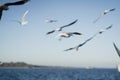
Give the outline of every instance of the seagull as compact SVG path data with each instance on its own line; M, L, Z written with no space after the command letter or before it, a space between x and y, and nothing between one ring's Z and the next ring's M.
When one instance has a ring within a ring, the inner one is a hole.
M86 40L82 43L74 47L70 48L69 48L63 51L67 51L75 49L77 52L79 49L79 47L81 47L86 44L86 43L94 38L97 34L94 35Z
M25 20L27 19L25 19L27 14L28 14L29 11L27 10L23 15L21 19L21 21L16 21L21 24L20 25L24 26L25 25L29 22Z
M7 11L8 9L9 11L9 6L18 5L22 5L28 2L29 1L31 0L23 0L15 2L10 2L0 5L0 21L2 16L3 10Z
M102 12L98 18L94 21L92 22L94 23L98 21L101 17L109 13L110 12L115 10L115 8L111 8L113 9L107 9L103 11L105 12Z
M60 27L54 30L50 31L46 33L47 35L52 33L56 31L62 31L63 28L70 26L74 24L79 20L77 18L76 20L66 25Z
M59 34L58 35L59 38L60 36L59 40L61 40L64 36L64 38L68 38L74 35L82 35L82 33L76 32L63 32Z
M45 21L46 23L50 23L57 22L57 20L46 19Z
M120 51L116 45L115 44L114 42L113 44L115 49L118 54L119 58L120 56Z
M112 25L108 26L108 27L104 29L100 29L99 34L101 34L107 30L111 28L112 28L113 25Z

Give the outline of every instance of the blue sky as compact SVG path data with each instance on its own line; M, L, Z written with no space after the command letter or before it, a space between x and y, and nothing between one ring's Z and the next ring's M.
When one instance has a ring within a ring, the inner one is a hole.
M44 65L67 66L82 67L86 66L103 67L115 67L117 63L118 64L120 63L120 59L117 54L112 44L114 41L119 48L120 48L120 36L119 38L120 30L120 4L119 6L120 1L118 0L32 0L27 4L19 6L10 6L8 11L4 11L3 14L2 18L0 22L0 60L4 62L17 61L22 61L33 64ZM56 38L57 32L50 35L46 35L47 32L52 30L58 27L69 23L75 20L78 19L78 22L71 26L63 29L63 32L73 32L75 31L80 32L84 35L78 36L74 36L68 39L63 39L62 41L58 41L58 38ZM113 27L109 30L100 35L98 35L92 40L83 46L79 48L79 51L77 52L74 50L66 52L63 52L63 50L68 48L73 47L83 42L87 39L95 34L99 29L107 27L113 23ZM21 26L17 23L12 20L19 20L23 14L26 10L30 10L27 16L27 20L30 22L25 26ZM116 10L112 12L109 13L101 18L98 22L94 23L92 23L100 14L102 12L106 9L110 9L112 8L116 8ZM59 20L55 23L45 23L44 21L46 18ZM17 1L15 0L0 0L0 4L11 1Z

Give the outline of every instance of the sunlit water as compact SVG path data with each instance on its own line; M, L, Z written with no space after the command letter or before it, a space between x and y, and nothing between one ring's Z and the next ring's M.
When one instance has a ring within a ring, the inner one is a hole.
M120 73L115 69L72 69L68 68L70 69L64 68L66 69L57 69L51 68L53 69L0 69L0 80L120 80Z

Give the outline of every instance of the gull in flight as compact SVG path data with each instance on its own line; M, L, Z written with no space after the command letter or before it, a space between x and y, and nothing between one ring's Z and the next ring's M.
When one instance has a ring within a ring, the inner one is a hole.
M101 17L109 13L110 12L115 10L115 8L111 8L113 9L107 9L103 11L105 12L102 12L98 18L94 21L92 22L94 23L98 21Z
M46 19L45 21L46 23L50 23L57 22L57 20Z
M94 38L97 34L94 35L86 40L82 43L74 47L70 48L69 48L63 51L67 51L75 49L77 52L79 49L79 47L81 47L86 44L86 43Z
M78 19L66 25L60 27L54 30L50 31L46 33L47 35L52 33L56 31L62 31L63 28L70 26L74 24L78 21Z
M111 28L112 28L113 25L112 25L108 26L108 27L104 29L100 29L99 34L101 34L107 30Z
M24 26L25 25L29 22L25 19L27 14L28 14L29 11L27 10L23 15L21 19L21 21L17 21L19 24L20 22L20 25Z
M82 33L76 32L63 32L59 34L58 33L58 37L60 37L59 40L61 40L63 38L68 38L74 35L82 35Z
M115 44L114 42L113 44L115 49L118 54L119 58L120 56L120 51L116 45Z
M29 1L31 0L23 0L15 2L10 2L0 5L0 21L2 16L3 10L7 10L5 11L9 10L9 6L18 5L22 5L28 2Z

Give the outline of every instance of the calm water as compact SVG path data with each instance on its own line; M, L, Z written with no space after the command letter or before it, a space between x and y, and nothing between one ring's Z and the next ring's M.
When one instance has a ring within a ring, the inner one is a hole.
M0 80L120 80L120 73L116 71L118 70L115 69L0 69Z

